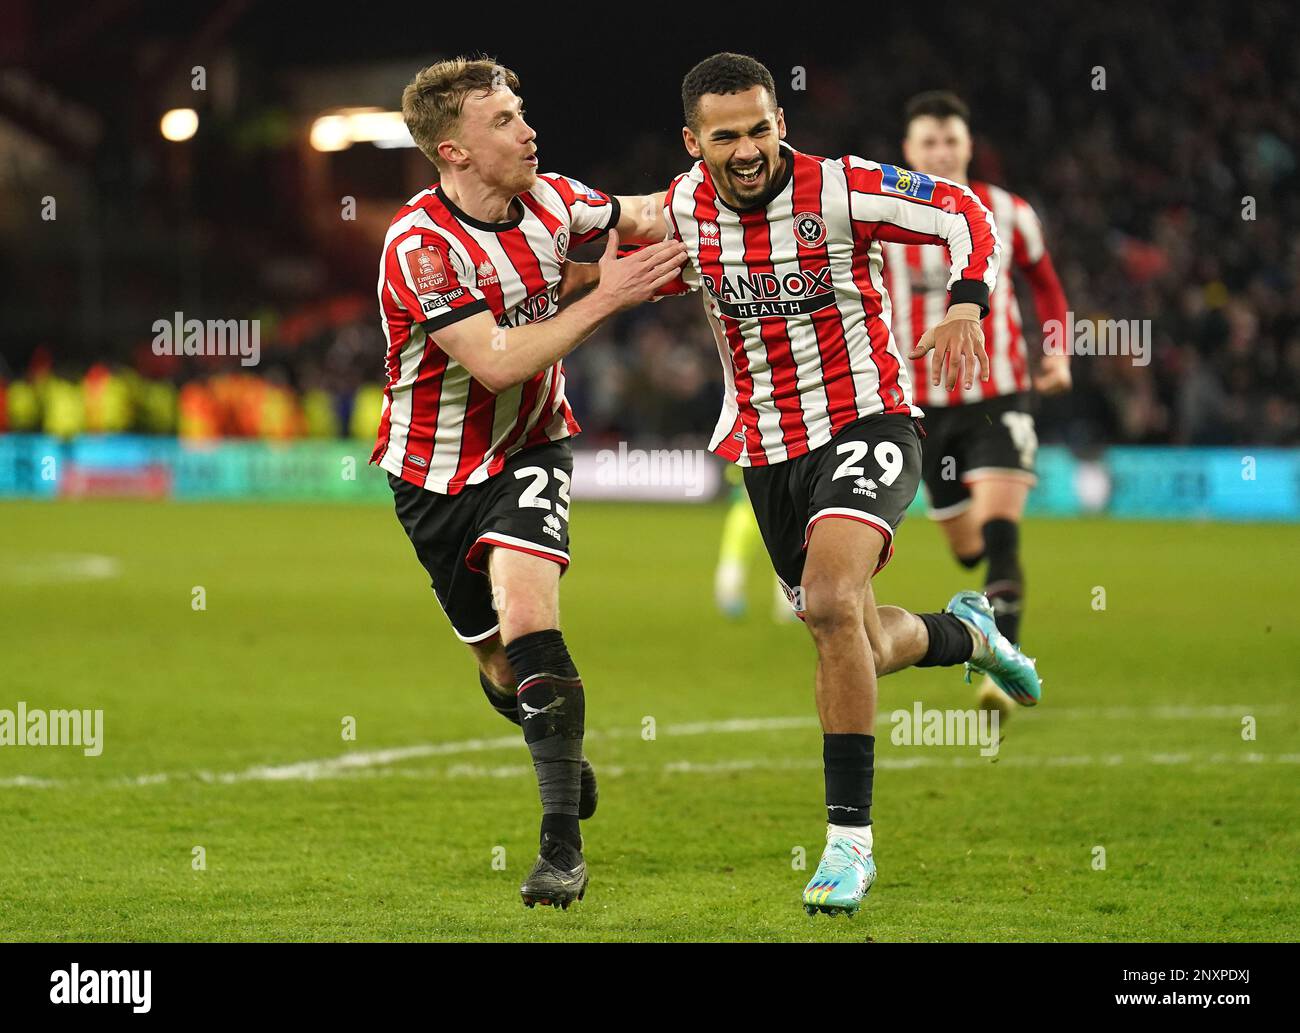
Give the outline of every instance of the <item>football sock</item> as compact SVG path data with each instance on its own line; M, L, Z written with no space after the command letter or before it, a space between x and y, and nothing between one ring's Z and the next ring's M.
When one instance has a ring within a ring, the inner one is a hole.
M543 812L541 828L543 841L549 836L581 848L578 813L585 710L584 688L559 630L552 629L521 636L506 646L507 655L518 680L518 715L536 771Z
M521 723L518 713L517 697L514 691L497 686L480 668L479 675L480 684L492 708L508 720L519 726Z
M917 615L926 626L929 637L926 653L915 665L919 667L938 666L951 666L971 660L976 642L970 629L953 615L948 613L928 613Z
M824 747L825 799L829 824L850 827L862 827L871 825L870 812L874 773L874 736L854 733L835 733L823 735Z
M963 556L955 554L957 560L965 569L972 569L979 565L985 558L985 552L983 551L970 556Z
M988 563L984 590L994 610L996 623L1000 632L1013 644L1018 643L1023 593L1023 578L1019 560L1019 529L1017 523L1006 519L995 519L984 523L983 532Z

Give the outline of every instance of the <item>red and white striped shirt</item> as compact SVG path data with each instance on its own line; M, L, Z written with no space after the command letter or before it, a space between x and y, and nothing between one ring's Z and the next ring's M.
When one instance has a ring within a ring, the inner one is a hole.
M618 200L561 175L540 175L531 190L515 198L511 220L487 224L464 213L437 186L420 192L398 211L386 235L378 287L383 328L387 343L385 401L371 462L405 480L438 493L455 494L498 473L514 451L575 435L580 429L567 402L562 361L495 396L436 344L437 330L481 311L490 311L499 327L515 327L556 315L561 272L569 248L600 235L619 220Z
M725 205L702 161L671 183L664 212L674 235L686 244L690 258L683 275L684 290L705 287L707 311L715 326L725 378L725 403L709 448L741 466L762 466L791 459L826 444L834 433L863 416L881 413L922 414L913 405L908 365L891 332L890 301L882 280L881 240L948 245L953 301L973 301L985 309L996 275L1000 246L992 218L971 192L958 184L851 156L835 160L804 154L782 143L786 170L775 194L765 207L740 212Z
M987 382L976 379L968 390L959 384L951 390L929 384L927 358L913 361L916 403L924 408L962 405L1029 389L1031 380L1020 311L1011 275L1001 275L990 293L988 314L983 321L986 349L990 358L991 376ZM893 306L893 331L901 346L908 350L926 330L939 321L948 307L948 256L940 249L897 243L885 244L885 281ZM1039 320L1059 319L1064 326L1066 300L1045 245L1042 227L1031 206L1019 196L991 184L972 182L969 187L991 213L1004 235L1010 233L1013 267L1025 273L1032 287Z

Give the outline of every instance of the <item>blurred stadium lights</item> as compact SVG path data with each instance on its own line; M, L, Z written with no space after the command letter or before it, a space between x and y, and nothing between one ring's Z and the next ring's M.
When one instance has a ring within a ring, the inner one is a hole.
M388 111L378 108L351 108L338 111L316 118L310 132L310 141L313 148L321 152L340 151L349 148L353 143L368 142L385 149L416 146L398 111Z
M183 142L192 138L197 131L199 120L197 112L191 108L176 108L167 111L160 120L160 130L164 138L172 142Z

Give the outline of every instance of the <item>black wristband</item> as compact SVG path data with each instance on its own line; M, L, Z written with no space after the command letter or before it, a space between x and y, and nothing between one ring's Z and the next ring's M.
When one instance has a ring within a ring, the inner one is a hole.
M989 301L989 287L982 281L963 279L959 279L953 286L950 292L950 306L963 303L971 303L979 306L981 319L987 316L990 310Z

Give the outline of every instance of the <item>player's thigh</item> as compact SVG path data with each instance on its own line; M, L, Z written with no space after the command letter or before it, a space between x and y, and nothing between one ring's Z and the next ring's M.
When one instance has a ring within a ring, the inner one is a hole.
M971 507L966 515L977 536L984 524L993 519L1003 519L1019 522L1023 515L1031 485L1026 479L995 474L986 474L971 481L969 485L972 501Z
M893 555L895 533L915 496L921 478L922 450L914 421L908 416L892 414L865 417L839 432L828 445L814 451L816 466L810 481L811 511L804 537L810 543L817 528L826 521L847 521L869 526L878 533L872 538L862 540L878 544L870 554L861 558L867 565L871 577L886 565Z
M944 525L963 516L970 506L970 496L962 477L965 467L963 415L959 408L937 408L930 411L921 423L925 433L922 442L922 477L927 503L927 512L930 518ZM948 535L950 544L957 548L952 535Z
M1038 443L1033 415L1028 410L1029 400L1023 395L1010 395L979 404L976 408L981 418L972 423L968 451L968 460L962 476L972 499L971 509L978 527L993 518L1020 520L1029 491L1036 482L1035 462Z
M489 573L493 597L500 621L502 638L508 643L521 635L559 627L558 582L569 562L569 528L572 457L568 442L557 442L517 452L492 480L479 517L479 530L467 557L469 566Z
M870 580L882 552L887 546L885 536L878 527L853 517L836 515L817 521L810 532L802 583L805 620L814 634L841 626L853 627L865 621L864 604L870 589Z
M431 586L457 637L472 647L488 641L498 633L498 622L486 573L473 570L467 565L467 556L477 535L477 521L482 494L481 488L468 488L454 496L435 493L389 474L389 481L394 494L396 514L414 548L417 557L429 576Z
M559 627L558 589L561 568L555 561L513 548L495 546L488 551L487 562L503 640L508 643L523 635Z
M936 521L952 552L959 557L969 557L978 555L983 550L982 523L975 514L972 502L955 515Z

